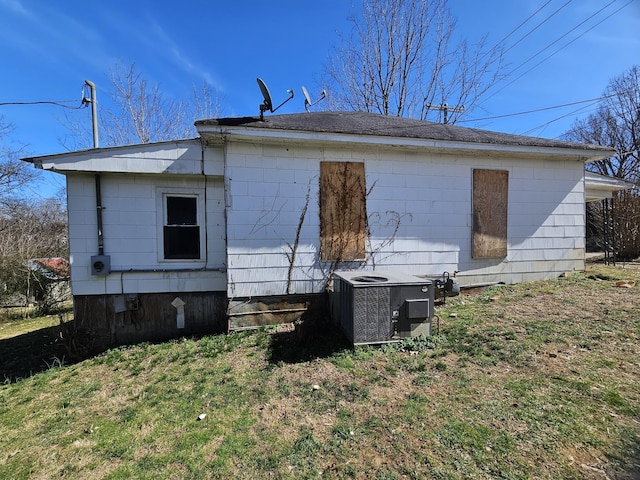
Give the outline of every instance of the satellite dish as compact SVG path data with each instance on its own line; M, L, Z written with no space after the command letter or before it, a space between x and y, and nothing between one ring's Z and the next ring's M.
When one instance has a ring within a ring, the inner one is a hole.
M307 110L308 112L308 108L307 107L312 104L310 97L306 88L304 86L301 87L303 94L303 95L305 98L305 107Z
M305 98L305 103L304 105L307 112L311 112L310 111L309 107L316 104L317 103L322 100L326 97L326 91L322 90L320 98L314 102L311 101L307 89L303 86L301 87L303 94Z
M260 111L260 119L263 120L263 115L265 111L269 111L272 113L279 109L282 106L294 97L294 91L290 89L286 91L290 96L281 103L281 104L274 108L273 105L272 98L268 89L268 88L263 80L257 77L257 82L261 91L263 98L263 103L259 105Z
M272 99L268 88L263 80L257 77L257 82L258 84L264 99L264 103L260 105L261 117L263 112L267 110L272 111Z

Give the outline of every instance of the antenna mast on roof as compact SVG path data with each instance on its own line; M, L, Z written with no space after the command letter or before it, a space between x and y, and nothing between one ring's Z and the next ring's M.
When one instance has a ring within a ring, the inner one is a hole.
M259 105L260 111L260 121L264 120L264 112L267 111L274 112L294 97L294 91L291 89L287 90L287 92L290 96L281 103L281 104L274 108L273 107L272 99L269 91L265 83L262 79L258 78L256 79L264 99L263 103Z

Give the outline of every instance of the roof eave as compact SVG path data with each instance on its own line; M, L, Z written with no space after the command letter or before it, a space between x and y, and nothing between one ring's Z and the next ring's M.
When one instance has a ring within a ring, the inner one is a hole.
M26 157L19 159L22 161L33 164L37 168L42 168L43 163L47 163L47 160L59 158L63 158L71 156L91 154L100 155L111 152L120 151L137 147L147 147L152 148L156 146L189 143L200 140L199 137L192 138L145 143L135 144L131 144L114 146L95 148L84 149L30 157Z
M124 155L122 162L115 158L129 151L133 151L144 154L159 149L174 148L201 143L201 138L193 138L167 141L88 149L48 155L22 158L21 160L33 164L35 168L53 172L64 175L78 173L172 173L170 166L175 159L167 158L154 162L153 168L149 169L147 163L140 161L132 162ZM135 157L135 153L131 156Z
M205 125L197 125L198 131L205 140L217 142L230 137L246 141L263 141L282 142L303 141L311 143L329 143L347 145L367 145L424 149L442 152L459 152L463 151L472 152L514 153L571 158L588 163L608 158L616 154L614 150L549 146L538 146L507 144L501 144L401 137L323 132L312 132L296 130L225 126Z

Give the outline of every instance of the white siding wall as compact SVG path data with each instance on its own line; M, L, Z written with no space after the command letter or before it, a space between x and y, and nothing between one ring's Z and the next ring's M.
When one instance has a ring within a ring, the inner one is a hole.
M319 165L321 150L285 148L238 143L230 143L227 148L226 174L227 178L228 272L228 294L230 298L239 297L282 294L286 292L287 281L289 244L293 245L308 188L310 188L310 201L300 237L291 293L308 293L320 290L322 277L316 271L316 259L319 242L318 207Z
M211 177L183 175L102 174L101 179L103 221L104 253L111 256L111 269L116 270L145 270L213 268L223 268L225 263L225 254L224 183L222 177ZM226 275L222 272L209 271L195 272L114 272L107 276L95 276L91 274L90 257L98 254L95 184L94 174L73 174L67 176L70 245L72 276L72 286L74 295L195 291L224 291L226 287ZM164 188L178 188L206 195L206 225L207 231L206 260L160 261L158 235L162 231L159 225L158 198Z
M375 251L367 266L396 270L417 275L440 275L444 271L459 270L462 285L498 281L509 283L545 278L584 267L584 219L583 164L573 161L551 161L507 158L501 159L430 154L395 149L363 151L359 148L303 148L291 145L258 145L237 142L228 144L226 161L227 185L228 262L228 295L233 298L286 293L290 250L309 187L310 199L299 242L291 293L320 292L324 285L324 270L318 261L319 243L318 177L320 161L352 161L365 163L367 189L372 189L367 201L371 235L370 250ZM472 168L509 170L508 255L506 260L475 260L471 258L472 215ZM388 242L393 230L387 224L398 216L401 224L393 242Z

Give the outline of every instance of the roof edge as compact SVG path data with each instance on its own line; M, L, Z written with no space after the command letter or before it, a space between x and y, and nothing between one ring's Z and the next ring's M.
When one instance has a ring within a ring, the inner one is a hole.
M371 138L377 138L376 143L390 143L382 139L394 139L391 143L399 144L433 142L453 142L460 145L508 146L542 148L550 148L585 152L585 161L593 161L615 155L615 151L609 147L550 139L511 134L401 117L389 116L369 112L339 111L323 111L302 113L271 115L261 119L257 117L235 117L201 120L194 122L200 135L232 135L247 136L249 131L258 138L265 138L271 136L261 132L278 132L276 136L284 138L283 131L289 136L305 134L297 138L331 139L337 142L341 138L359 139L357 143L372 143Z
M398 137L383 135L370 135L335 132L315 132L292 129L272 129L256 127L223 127L201 124L200 133L205 140L219 140L221 136L231 136L248 141L254 140L279 142L286 141L305 141L323 143L332 143L346 145L350 144L395 147L418 148L450 153L463 151L476 152L519 153L523 154L560 156L574 158L587 163L607 158L615 154L614 150L603 148L582 148L584 144L568 144L564 146L544 145L522 145L433 139L410 137Z
M123 150L129 148L152 147L157 146L188 143L201 141L201 137L192 137L194 138L161 141L144 143L113 146L76 150L51 154L41 155L29 157L24 157L19 160L35 164L45 159L73 155L83 155L89 153L96 153L98 154L111 151Z

